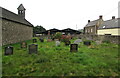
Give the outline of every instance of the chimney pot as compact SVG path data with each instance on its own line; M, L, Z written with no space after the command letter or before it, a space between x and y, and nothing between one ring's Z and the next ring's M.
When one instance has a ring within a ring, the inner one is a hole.
M88 20L88 23L90 23L90 20Z
M112 19L115 19L115 16L112 16Z
M99 19L102 19L104 17L101 15L100 14Z

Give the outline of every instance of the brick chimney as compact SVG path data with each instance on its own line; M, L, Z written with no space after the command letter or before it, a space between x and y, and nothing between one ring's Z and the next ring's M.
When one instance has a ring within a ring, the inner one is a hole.
M104 17L101 15L100 14L99 19L102 19Z
M112 16L112 19L115 19L115 16Z
M88 23L90 23L90 20L88 20Z

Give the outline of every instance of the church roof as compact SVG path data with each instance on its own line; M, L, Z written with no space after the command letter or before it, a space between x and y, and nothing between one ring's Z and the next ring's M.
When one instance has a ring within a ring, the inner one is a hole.
M6 19L12 21L23 24L25 24L25 25L33 27L33 25L24 18L20 16L19 15L12 12L4 8L0 7L0 12L1 10L0 14L1 12L0 17L1 18Z

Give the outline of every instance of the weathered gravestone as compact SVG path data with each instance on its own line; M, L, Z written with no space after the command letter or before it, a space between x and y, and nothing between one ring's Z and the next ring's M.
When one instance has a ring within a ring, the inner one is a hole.
M90 46L91 44L91 42L89 41L84 41L84 45Z
M80 39L78 39L74 41L74 44L80 44L81 41L82 43L82 40Z
M37 41L37 39L33 39L33 43L36 43Z
M36 55L38 51L37 48L38 50L38 45L36 44L33 44L29 45L29 54L36 53Z
M56 46L60 46L60 41L55 41L56 45Z
M12 55L13 53L13 47L12 46L8 46L6 47L5 48L5 55Z
M97 45L100 45L102 42L103 41L95 41Z
M21 44L21 48L27 48L27 43L26 42L22 42Z
M77 52L78 50L78 44L71 44L70 47L70 52Z
M65 45L67 46L71 44L72 43L68 40L69 41L65 41Z
M40 38L40 42L44 42L44 39L42 38Z

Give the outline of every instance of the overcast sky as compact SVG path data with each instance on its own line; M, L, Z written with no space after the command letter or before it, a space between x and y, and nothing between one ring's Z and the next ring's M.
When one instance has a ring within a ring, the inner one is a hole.
M106 20L108 20L112 18L112 16L116 16L117 19L118 15L118 3L120 0L0 0L0 6L9 10L17 14L18 13L17 9L20 4L24 4L23 5L26 9L26 14L25 18L35 26L38 25L42 25L44 28L49 29L55 28L60 29L70 28L75 29L83 29L83 27L87 24L88 20L95 20L99 18L99 15L103 15L103 19Z

